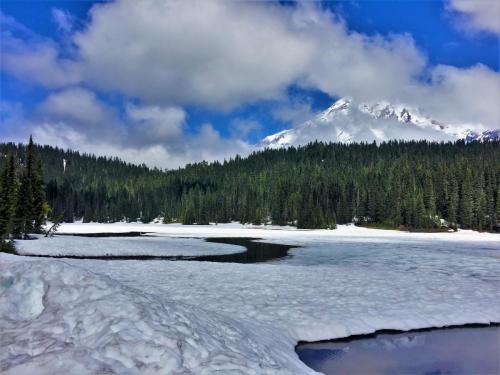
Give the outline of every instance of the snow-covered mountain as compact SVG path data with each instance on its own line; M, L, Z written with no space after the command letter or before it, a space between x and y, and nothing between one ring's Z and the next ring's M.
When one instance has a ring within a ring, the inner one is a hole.
M385 101L373 103L356 103L352 98L346 97L338 100L333 105L310 120L292 128L267 136L259 142L259 146L272 148L304 144L317 140L349 143L365 141L383 141L393 139L407 140L412 139L423 139L441 141L463 139L468 141L500 139L500 129L486 130L487 126L479 130L477 125L465 124L445 124L426 115L423 110L402 104L393 104Z

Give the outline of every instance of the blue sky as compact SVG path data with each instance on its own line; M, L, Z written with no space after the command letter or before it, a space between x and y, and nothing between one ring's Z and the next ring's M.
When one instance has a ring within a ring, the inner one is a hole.
M0 136L4 140L20 140L31 132L42 142L104 154L114 151L128 160L169 167L202 159L217 159L251 151L252 145L264 136L295 125L330 105L338 97L348 95L365 100L390 99L432 108L430 101L442 101L444 109L434 109L436 116L474 118L497 125L495 115L484 113L484 103L472 103L467 110L460 108L472 91L496 90L487 86L499 79L499 20L490 18L496 1L484 0L482 6L460 1L348 1L317 3L220 2L214 5L157 1L140 5L125 1L113 2L98 6L89 1L4 1L0 3L2 33ZM417 87L412 92L400 87Z

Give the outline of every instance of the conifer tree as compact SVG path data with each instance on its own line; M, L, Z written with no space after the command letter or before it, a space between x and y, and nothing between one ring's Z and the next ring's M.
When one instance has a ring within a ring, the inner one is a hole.
M40 232L43 224L47 209L44 199L43 180L41 163L36 167L35 148L31 135L26 150L25 164L22 170L21 175L20 185L17 192L16 203L13 219L13 235L17 238L27 238L29 233Z
M457 221L458 207L459 197L458 186L456 178L452 175L449 182L449 200L447 203L447 217L446 217L452 228L456 229Z
M26 168L25 167L22 173L21 180L16 199L16 206L13 221L13 234L15 238L28 238L29 233L32 233L34 228L33 214L34 210L33 208L32 181Z
M17 184L15 170L15 161L12 153L8 157L0 178L0 241L3 241L12 231L12 223L15 207L17 188Z
M471 228L473 220L473 193L471 172L467 168L465 175L464 180L462 184L460 200L460 223L466 228Z
M172 217L187 223L240 221L256 223L269 220L278 224L294 223L305 228L324 228L330 226L334 216L339 224L350 222L355 215L361 225L368 222L386 225L425 229L437 224L433 218L437 216L448 221L451 227L461 226L477 229L499 230L500 142L436 143L413 141L375 144L326 144L318 142L309 145L257 152L246 158L239 157L223 162L193 164L177 170L165 171L125 163L116 159L102 158L43 146L31 145L0 144L0 155L13 154L21 161L16 172L17 179L15 196L32 195L30 217L35 231L43 217L40 213L40 192L44 192L55 216L64 213L64 222L80 218L85 221L150 220L161 215L164 210ZM30 166L30 193L26 193L26 172ZM45 187L40 187L41 174L38 159L42 162ZM0 157L0 170L4 169L7 159ZM16 206L17 217L26 215Z
M48 213L48 206L45 200L45 193L43 179L43 174L41 161L37 158L36 167L32 176L32 181L31 188L32 186L33 208L33 214L32 218L34 225L34 229L33 227L35 233L41 233L42 227L45 223L45 218Z

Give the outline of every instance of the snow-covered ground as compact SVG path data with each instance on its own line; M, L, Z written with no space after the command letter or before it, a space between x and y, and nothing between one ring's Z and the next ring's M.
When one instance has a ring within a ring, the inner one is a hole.
M225 373L232 374L276 374L313 373L295 356L292 338L268 325L245 322L191 305L175 302L129 288L113 280L58 261L9 262L9 257L3 256L0 266L1 275L0 288L0 335L2 349L0 353L0 373L5 374L199 374Z
M40 255L59 256L63 255L78 256L193 256L236 253L245 251L245 247L221 244L208 243L201 239L193 238L181 238L162 236L120 237L87 237L61 236L57 235L51 238L39 237L37 239L16 241L16 248L19 254L28 255Z
M352 225L339 225L337 230L302 230L289 226L278 226L268 225L264 226L242 225L237 223L209 225L152 224L130 223L114 223L110 224L90 223L69 223L60 225L58 234L91 233L115 233L138 232L149 232L158 235L166 235L176 237L192 237L196 238L215 237L252 237L270 239L308 241L318 242L324 239L344 238L355 241L368 238L387 240L442 240L456 242L466 242L475 241L500 243L500 235L491 233L481 233L469 230L461 230L457 232L437 233L414 233L392 230L383 230L363 228Z
M2 372L25 373L45 363L45 369L55 368L55 373L66 373L71 366L90 372L108 368L120 373L153 373L157 372L200 373L287 373L304 374L309 372L292 350L298 340L315 341L371 332L381 329L409 329L473 323L500 322L500 237L495 234L482 234L469 231L431 234L375 230L346 226L333 231L242 227L238 225L198 226L119 224L67 224L60 229L65 233L152 231L162 236L183 237L255 237L267 242L297 244L302 247L291 250L291 257L265 264L239 264L202 262L67 260L49 260L1 255L0 326Z

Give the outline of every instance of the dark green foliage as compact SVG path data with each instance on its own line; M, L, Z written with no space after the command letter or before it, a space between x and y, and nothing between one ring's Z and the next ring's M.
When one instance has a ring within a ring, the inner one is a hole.
M36 148L31 137L29 143L25 150L24 158L21 158L21 163L16 164L14 156L14 150L12 150L4 163L0 184L0 245L4 252L12 247L11 243L6 241L11 237L18 238L27 238L29 234L34 232L40 233L45 220L46 213L48 208L44 198L45 192L43 186L42 162L36 158Z
M15 238L26 238L28 234L33 232L34 228L33 220L34 204L33 206L32 183L31 176L25 168L22 173L20 184L17 194L16 201L16 207L13 218L13 229L12 233Z
M17 186L16 171L14 156L11 153L6 160L0 179L0 245L8 235L13 229L13 216L15 208Z
M196 163L177 170L166 171L128 164L115 159L92 156L45 146L34 146L41 157L46 197L55 214L64 213L64 221L76 220L107 222L123 220L140 220L148 222L164 213L166 223L175 220L187 224L237 221L256 224L265 223L296 225L301 228L331 228L354 220L371 226L402 227L419 230L437 230L441 227L440 219L447 221L449 226L487 230L498 230L500 217L500 142L478 142L432 143L423 141L403 142L392 141L380 144L325 144L317 142L303 147L262 151L251 154L248 158L237 157L223 163ZM11 153L24 160L25 146L4 143L0 148L2 154ZM36 193L32 188L34 203Z
M15 250L14 241L10 240L2 240L4 241L0 241L0 252L10 253L11 254L15 254Z

